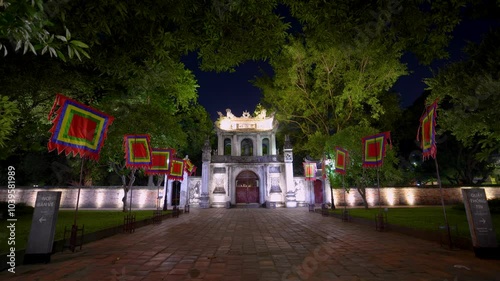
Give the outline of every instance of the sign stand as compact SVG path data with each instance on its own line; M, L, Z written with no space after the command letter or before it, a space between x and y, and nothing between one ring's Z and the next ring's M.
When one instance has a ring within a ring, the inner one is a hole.
M62 192L44 191L38 191L37 195L28 242L24 258L24 264L49 263L53 249L53 245L56 225Z
M462 194L465 207L474 250L476 257L481 258L500 259L500 250L496 238L496 234L493 228L493 226L490 212L484 189L478 188L462 188Z

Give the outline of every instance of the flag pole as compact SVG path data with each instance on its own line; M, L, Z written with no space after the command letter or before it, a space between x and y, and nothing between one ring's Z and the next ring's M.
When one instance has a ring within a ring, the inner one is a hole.
M346 196L345 181L345 175L342 175L342 183L344 195L344 214L347 210L346 206L347 208Z
M158 182L157 187L157 195L156 206L156 210L159 210L159 203L160 205L159 200L160 199L159 196L160 185ZM157 178L158 176L158 181L160 181L160 177L158 174Z
M130 186L130 201L129 210L129 214L131 214L132 208L132 204L133 190L132 186L133 188L133 181L132 184ZM137 169L138 168L133 168L131 172L131 179L130 177L129 182L133 180L135 181L135 173Z
M379 153L378 148L378 144L377 142L375 147L376 151L376 157L377 171L376 169L377 175L377 186L378 196L378 200L379 212L381 208L381 203L380 188L379 171L380 166L378 162L378 157ZM383 141L385 141L385 139L383 139L382 144L382 145L384 144ZM375 140L376 142L376 139Z
M434 157L435 162L437 178L440 191L441 203L443 211L445 223L445 226L447 230L448 239L449 243L449 248L452 249L452 243L450 227L448 222L445 205L444 202L444 198L442 186L440 177L437 159L437 156Z
M333 193L334 193L333 183L331 182L330 181L331 199L332 204L331 209L334 210L335 208L334 201L334 197Z
M165 212L168 208L168 202L167 198L168 190L168 177L169 176L165 175L164 184L164 193L163 197L164 201L163 209Z
M76 206L75 211L74 221L74 225L76 225L77 221L77 215L79 207L79 204L80 194L83 178L83 173L84 159L86 158L81 158L81 164L80 173L79 184L78 189Z
M344 200L344 209L341 217L343 222L349 222L349 215L347 209L346 191L345 184L345 174L342 174L342 181Z
M312 207L314 212L313 197L313 189L312 182L313 181L309 180L310 194L310 204Z
M79 202L83 177L83 170L84 162L85 158L82 157L81 159L80 176L78 185L78 189L77 198L74 217L74 222L71 229L70 244L70 250L74 252L76 245L76 241L78 228L77 223L77 217L79 206Z
M423 157L424 161L427 155L434 158L435 165L437 178L440 191L441 203L446 227L450 251L452 248L452 241L451 232L449 224L447 217L446 210L444 202L444 195L442 187L442 184L439 172L439 168L436 153L437 155L437 150L435 136L435 129L437 113L437 106L438 98L431 105L425 108L423 113L420 119L420 126L417 132L417 142L419 139L420 130L422 127L422 140L420 145L424 152ZM430 148L429 151L425 151L426 138L424 122L426 118L430 118L430 124L431 132L428 132L427 135ZM424 113L426 117L424 119Z

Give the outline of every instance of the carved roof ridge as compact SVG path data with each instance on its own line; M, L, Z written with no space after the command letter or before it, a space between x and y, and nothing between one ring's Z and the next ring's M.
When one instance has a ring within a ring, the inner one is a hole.
M216 127L222 130L229 131L239 131L243 130L248 131L266 131L273 130L276 125L277 125L274 118L276 114L272 113L268 117L266 109L261 108L254 117L246 110L243 113L241 117L238 117L233 114L230 109L226 109L226 115L224 115L220 112L218 112L219 117L215 123Z

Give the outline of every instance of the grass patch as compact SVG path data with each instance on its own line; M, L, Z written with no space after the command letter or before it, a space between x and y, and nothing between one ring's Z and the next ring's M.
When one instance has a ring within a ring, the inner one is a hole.
M388 208L387 215L387 219L389 224L407 227L409 228L425 230L437 231L439 226L444 224L444 216L442 207L432 207ZM463 237L470 238L470 232L465 210L448 206L446 209L446 213L449 224L451 227L456 226L459 237ZM351 217L356 217L369 219L374 221L375 215L379 212L379 208L373 208L368 209L360 208L348 208ZM493 214L491 215L493 227L496 233L497 239L500 243L500 214ZM343 208L341 207L330 212L341 215Z
M124 220L125 213L120 211L80 210L79 209L78 214L77 222L80 228L84 224L86 234L112 227L122 225ZM16 250L20 250L25 249L27 244L32 220L32 214L25 214L17 217L16 228L16 244L15 246ZM69 229L73 226L75 210L60 210L58 214L55 237L54 241L63 239L65 226ZM136 216L136 222L147 218L151 218L153 214L153 210L140 210L138 211L132 211ZM0 235L0 253L6 253L10 247L7 243L8 236L4 235ZM1 234L8 234L8 229L6 228L8 224L7 220L2 220L0 223ZM171 211L164 211L163 214L171 213Z

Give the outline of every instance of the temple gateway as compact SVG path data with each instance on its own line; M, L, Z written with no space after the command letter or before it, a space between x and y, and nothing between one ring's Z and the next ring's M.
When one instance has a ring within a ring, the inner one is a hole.
M203 150L202 176L198 183L195 179L190 180L189 202L194 205L198 205L203 208L216 207L243 206L290 207L304 206L310 203L323 204L323 183L320 179L317 183L306 183L303 177L299 178L293 178L293 155L290 140L286 140L280 153L276 143L276 133L278 126L273 114L268 115L264 108L255 117L244 111L241 117L234 116L229 108L225 115L219 112L219 118L215 123L217 134L217 148L212 150L207 140Z

